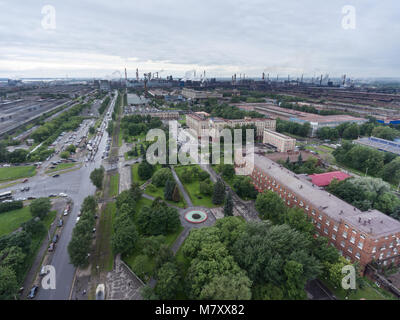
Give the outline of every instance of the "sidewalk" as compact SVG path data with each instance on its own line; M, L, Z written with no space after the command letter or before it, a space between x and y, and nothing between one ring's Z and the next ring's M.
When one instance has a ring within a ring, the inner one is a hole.
M31 267L26 276L23 285L24 289L20 297L21 299L25 299L34 283L38 273L41 270L42 262L47 252L48 247L51 241L48 237L47 233L43 240L40 248ZM56 218L53 220L56 221L60 217L67 203L66 199L62 198L56 200L52 207L52 210L56 210L57 212ZM49 235L53 235L57 227L57 223L53 222L49 230Z

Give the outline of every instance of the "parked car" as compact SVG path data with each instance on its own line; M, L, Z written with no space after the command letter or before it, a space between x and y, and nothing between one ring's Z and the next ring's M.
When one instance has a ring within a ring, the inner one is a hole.
M63 221L64 220L60 219L59 218L58 227L62 227L63 225Z
M60 176L59 174L56 174L51 177L56 178Z
M23 183L25 183L29 181L26 177L22 182Z
M43 265L39 274L41 276L43 276L47 274L47 273L44 266Z
M54 251L55 246L56 245L52 242L49 247L48 250L50 252Z
M59 238L58 234L55 234L52 241L53 243L57 243L57 242Z
M99 284L96 289L96 300L104 300L105 298L105 285L103 284Z
M30 299L33 299L36 295L39 288L38 286L34 285L30 291L30 292L27 297Z
M62 197L67 197L67 194L63 193L59 193L59 196Z

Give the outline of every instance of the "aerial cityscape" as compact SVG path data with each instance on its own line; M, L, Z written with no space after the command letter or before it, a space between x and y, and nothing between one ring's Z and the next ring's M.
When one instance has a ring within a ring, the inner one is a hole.
M16 3L0 0L0 243L0 300L112 300L161 301L152 314L186 316L196 311L167 302L175 301L232 300L400 300L400 70L398 60L399 44L390 40L400 35L400 5L395 1L355 1L351 4L337 0L321 5L313 1L178 1L75 1L61 2L23 1ZM239 303L226 306L225 314L246 315ZM200 315L211 314L211 309L200 307ZM385 28L393 30L389 39Z

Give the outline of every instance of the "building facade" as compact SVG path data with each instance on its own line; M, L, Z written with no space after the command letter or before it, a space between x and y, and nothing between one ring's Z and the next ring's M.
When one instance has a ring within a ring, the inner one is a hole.
M292 151L295 149L296 143L296 139L287 136L277 132L268 129L264 129L263 136L263 143L265 144L269 144L275 147L276 147L278 152L285 152Z
M267 118L252 118L246 117L243 119L234 119L212 118L207 118L204 114L200 113L194 113L186 115L186 123L188 127L194 130L197 134L198 138L201 138L203 136L211 136L214 140L218 135L217 133L221 132L225 128L229 128L242 127L248 125L254 125L256 128L256 137L262 139L263 135L264 129L275 130L276 128L276 120Z
M248 166L247 174L251 177L254 185L259 192L270 190L278 194L287 206L300 208L311 220L315 228L315 236L323 236L327 238L330 244L338 249L340 254L352 262L358 262L363 269L368 264L374 261L385 266L391 265L400 266L400 222L377 210L372 210L363 212L315 185L301 176L297 175L278 164L263 156L255 154L253 165Z
M191 89L185 88L182 89L182 94L185 98L193 100L202 100L212 98L216 98L218 99L223 97L223 95L222 93L206 91L199 91Z

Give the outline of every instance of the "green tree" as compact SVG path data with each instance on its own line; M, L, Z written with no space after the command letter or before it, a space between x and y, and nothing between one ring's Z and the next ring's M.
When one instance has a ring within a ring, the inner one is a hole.
M243 274L235 274L231 276L224 275L213 278L209 283L205 285L200 294L200 299L215 300L251 300L251 282L249 278Z
M85 267L88 263L88 255L90 251L91 247L91 241L90 232L85 234L81 232L75 232L76 227L75 227L72 238L68 245L68 251L70 258L72 264L76 267Z
M162 168L155 172L152 178L152 183L158 187L164 187L166 184L167 180L175 181L174 180L171 170L168 168Z
M141 296L142 296L144 300L160 300L158 296L155 293L153 288L148 285L144 285L140 290Z
M302 268L301 273L295 272L297 278L291 278L290 290L299 287L295 284L304 283L308 280L316 278L321 272L322 268L319 262L312 254L311 248L312 244L309 236L293 229L286 225L273 225L269 222L251 222L246 225L245 232L238 239L233 246L232 253L235 259L241 268L247 271L248 276L254 283L261 284L271 283L277 286L283 287L287 284L289 276L292 277L292 262L290 267L285 267L289 261L294 261L296 267L301 264ZM286 292L287 298L291 298L293 294Z
M172 200L175 202L179 202L181 197L180 194L179 189L176 183L175 185L172 196Z
M301 232L306 233L311 235L314 234L314 227L306 215L305 215L303 210L299 208L288 208L284 214L283 223L284 223Z
M6 248L0 252L0 265L6 267L10 267L15 273L18 279L21 277L24 270L24 262L26 255L22 250L21 248L16 246Z
M192 170L186 169L188 170L184 170L181 175L181 178L184 183L188 183L192 182L193 177Z
M342 137L345 139L353 140L358 138L360 134L359 126L355 123L352 123L354 124L350 124L346 129L344 129Z
M236 176L233 182L233 188L235 191L239 196L240 197L244 199L256 199L258 193L251 181L251 178L247 176Z
M157 276L158 280L157 284L155 288L155 292L161 300L169 300L175 298L178 288L179 290L181 280L180 277L180 273L177 267L174 263L166 262L157 272Z
M18 286L17 278L15 272L9 267L4 266L0 266L0 300L11 300L15 298L17 292Z
M139 230L142 234L147 235L166 235L170 233L175 232L181 225L178 212L175 208L169 207L163 202L159 201L154 201L151 207L143 207L141 211L138 213L137 224Z
M137 274L142 280L143 278L145 282L147 278L151 276L150 272L151 272L149 267L151 262L149 257L143 254L141 254L136 257L133 263L132 268L136 275Z
M30 211L33 217L38 217L42 220L45 218L50 211L51 207L51 203L49 198L39 198L33 200L30 205Z
M128 214L124 213L119 213L115 219L115 221L113 224L114 232L112 236L111 242L114 253L118 253L125 254L130 252L136 247L138 239L139 239L139 235L133 222L130 218Z
M225 186L223 182L219 179L215 184L214 187L212 201L214 204L219 205L223 203L224 202L225 194Z
M102 167L93 170L90 175L91 182L95 185L97 189L102 189L104 176L104 171L105 171L103 166L100 166Z
M282 199L275 193L271 191L267 191L262 193L258 194L255 204L256 209L263 219L270 220L275 224L281 223L284 218L287 209Z
M72 144L70 145L66 148L66 152L67 151L70 153L74 153L76 151L76 147Z
M224 213L225 217L234 215L233 214L233 203L232 196L231 192L228 192L228 194L225 200L224 209Z
M235 174L235 172L234 165L228 164L222 164L221 167L221 173L223 177L227 179L231 179Z
M200 181L199 186L199 192L204 195L211 196L213 193L214 188L212 183L210 179L207 179L203 181Z
M164 199L167 200L172 200L174 191L176 184L175 180L169 179L168 179L165 184L164 193Z
M65 159L69 158L70 154L68 151L64 151L60 153L60 157L63 159Z
M138 168L138 175L141 180L147 180L151 178L153 174L154 169L152 165L150 164L144 159L139 165Z
M162 245L165 241L165 237L161 235L162 236L154 236L143 238L140 241L142 249L142 252L146 255L150 257L153 257L159 252Z
M287 298L294 300L302 300L306 299L306 294L304 288L307 280L302 276L303 270L303 265L295 261L290 260L286 262L284 268L284 272L287 278L286 284Z
M398 157L393 160L384 166L381 173L381 176L384 180L396 185L400 184L400 157Z

